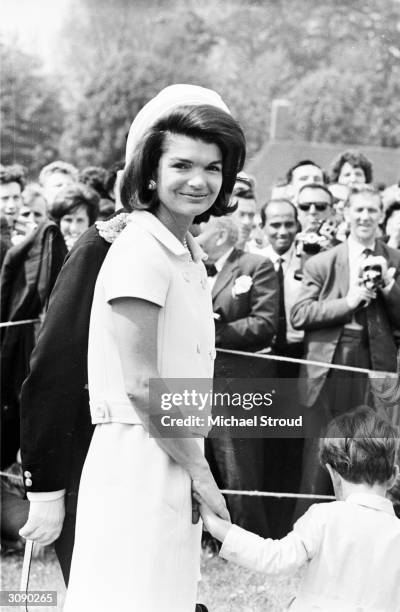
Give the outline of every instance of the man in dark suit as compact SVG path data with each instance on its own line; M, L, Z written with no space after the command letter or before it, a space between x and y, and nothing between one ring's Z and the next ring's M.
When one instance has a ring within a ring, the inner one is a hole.
M67 251L60 230L53 222L46 220L37 227L34 231L18 244L10 248L5 257L1 272L0 293L0 322L13 322L38 318L45 312L49 298ZM19 415L21 385L29 370L29 359L35 343L36 323L12 326L1 329L0 388L1 406L1 469L14 463L19 446L20 422Z
M400 335L400 253L377 239L377 229L384 215L379 194L369 185L351 188L345 211L350 227L350 235L346 242L310 258L305 265L302 287L296 303L292 309L291 318L293 328L305 330L305 358L309 360L371 369L375 371L396 371L397 348ZM317 428L340 411L347 410L364 401L367 381L343 372L333 371L323 366L309 365L302 370L300 390L303 404L309 409L308 413L314 417ZM303 479L308 492L316 492L322 474L317 468L316 441L310 440L303 463ZM362 273L368 264L381 269L381 281L377 289L372 289L368 283L363 282Z
M301 281L297 279L300 261L295 248L295 240L299 227L297 208L290 200L281 199L268 201L261 209L262 227L268 239L268 246L260 250L260 254L270 259L276 271L279 283L279 317L278 328L273 347L275 354L293 358L302 358L304 354L304 332L293 329L290 323L290 310L296 299L301 287ZM298 493L301 477L303 438L271 438L265 446L267 465L272 462L275 469L267 470L265 484L267 490L285 492ZM293 527L292 520L295 502L292 498L269 499L269 515L270 527L274 538L283 537ZM285 388L290 387L290 398L293 412L297 409L295 404L299 364L279 360L276 364L276 378L286 379ZM288 402L286 397L281 403Z
M220 348L254 352L270 347L277 329L278 307L278 281L272 263L263 257L244 252L236 247L238 229L234 219L226 217L209 220L198 239L208 256L207 264L212 293L216 325L216 348ZM262 489L264 473L264 439L209 438L206 442L206 456L219 486L232 489ZM242 357L217 352L214 378L264 378L272 375L268 363L262 359ZM229 496L227 502L233 521L264 536L269 535L264 500L256 497Z
M31 371L22 388L21 401L21 450L25 485L30 503L30 517L20 533L27 539L34 533L42 544L47 544L56 540L55 546L66 584L68 580L74 539L77 496L81 472L93 432L90 416L87 383L87 350L90 314L94 289L98 274L112 240L124 226L126 214L120 214L103 223L101 232L94 225L78 240L68 255L59 275L50 299L48 311L31 359Z

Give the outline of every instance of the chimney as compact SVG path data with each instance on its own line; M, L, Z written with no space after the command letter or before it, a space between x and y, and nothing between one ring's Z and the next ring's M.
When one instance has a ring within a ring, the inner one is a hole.
M291 103L285 99L274 99L272 102L270 128L270 141L283 140L291 140L290 127L290 111Z

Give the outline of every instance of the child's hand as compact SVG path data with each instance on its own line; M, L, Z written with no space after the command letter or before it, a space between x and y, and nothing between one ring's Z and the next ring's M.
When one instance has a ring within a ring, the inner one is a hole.
M207 530L211 535L217 539L222 542L225 538L227 533L231 526L231 522L227 520L221 518L210 509L208 505L201 501L200 508L200 513L204 524Z

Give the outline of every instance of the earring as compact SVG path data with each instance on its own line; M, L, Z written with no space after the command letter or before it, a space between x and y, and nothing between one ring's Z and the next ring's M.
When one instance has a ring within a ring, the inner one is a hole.
M153 191L154 190L156 189L156 183L152 178L149 182L148 187L148 189Z

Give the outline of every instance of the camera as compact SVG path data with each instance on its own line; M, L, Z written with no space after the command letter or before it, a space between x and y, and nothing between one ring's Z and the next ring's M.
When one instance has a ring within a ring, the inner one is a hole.
M317 230L308 230L297 233L295 241L295 255L300 258L300 268L294 272L294 276L296 280L301 280L303 275L302 270L305 260L311 256L330 248L334 243L337 226L336 220L328 219L321 223Z
M368 263L368 257L362 267L361 276L361 280L365 287L369 290L376 291L380 288L384 286L382 268L380 264L375 262L373 264L372 262Z

